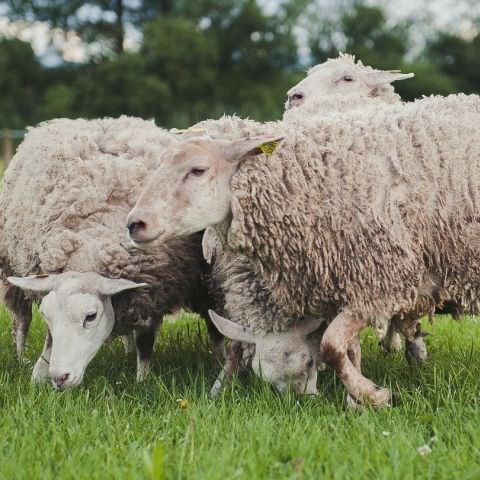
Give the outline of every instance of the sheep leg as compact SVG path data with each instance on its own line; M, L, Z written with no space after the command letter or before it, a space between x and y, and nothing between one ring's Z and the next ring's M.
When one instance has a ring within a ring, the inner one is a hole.
M213 386L210 391L210 395L213 399L217 398L222 391L231 381L235 372L239 369L243 355L243 346L241 342L233 341L229 350L226 356L225 364L224 365Z
M413 319L405 319L399 323L398 328L405 337L406 338L405 347L405 355L409 364L418 366L425 363L427 355L427 349L423 338L426 334L421 329L421 323L420 319L415 318Z
M49 370L50 362L50 358L52 346L52 339L50 331L48 330L45 340L43 349L41 354L34 367L31 378L32 382L38 383L48 381L50 378Z
M150 363L153 351L155 336L155 331L152 327L147 329L135 330L134 333L135 344L137 353L137 371L136 378L138 382L144 381L150 372Z
M194 305L194 309L205 321L209 338L211 350L215 358L219 363L223 364L227 356L225 348L224 337L218 330L212 322L208 313L209 308L213 308L212 307L209 302L202 301L198 304Z
M124 346L125 353L127 354L131 353L135 351L135 340L133 332L130 332L122 336L122 342Z
M16 347L16 351L18 360L22 360L25 349L26 341L32 318L31 305L30 303L27 305L23 305L27 308L22 308L22 310L14 313L14 321L13 332L15 340Z
M224 337L217 329L213 323L209 318L207 313L206 320L206 324L211 346L213 354L217 361L221 363L226 359L227 355L225 348Z
M395 322L391 321L388 326L387 331L385 335L381 340L381 345L386 353L396 352L400 351L402 344L401 337L395 326Z
M10 285L5 286L4 299L5 304L11 311L13 315L13 334L15 341L17 357L20 361L22 358L24 353L26 341L32 318L32 302L24 297L24 293L19 289Z
M363 376L352 362L348 354L348 350L352 343L358 336L365 323L347 312L341 312L330 324L324 334L320 347L321 357L330 367L334 369L351 396L358 403L365 403L375 408L379 408L387 405L390 400L390 390L378 387L374 383Z
M420 366L424 364L426 360L427 356L427 351L424 339L420 337L412 340L406 339L406 346L405 355L407 360L411 365L415 365Z
M351 341L347 351L348 356L350 360L356 369L361 373L361 348L359 336L355 336Z

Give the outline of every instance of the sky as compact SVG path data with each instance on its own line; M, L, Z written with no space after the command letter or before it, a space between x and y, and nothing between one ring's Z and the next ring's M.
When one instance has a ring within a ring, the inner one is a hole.
M471 19L475 13L480 18L480 2L476 0L370 0L369 3L382 5L388 10L393 23L400 21L406 21L413 16L419 16L424 19L422 31L417 32L419 44L431 26L432 30L445 29L452 29L466 36L472 35L473 28ZM75 33L71 32L65 36L63 32L50 30L45 23L38 22L28 26L10 22L6 16L6 7L0 3L0 35L14 36L31 43L35 52L41 59L43 63L53 65L59 63L61 59L56 52L63 51L63 60L78 62L85 61L89 54L95 54L99 46L90 46L89 52ZM315 7L316 11L325 11L326 16L334 13L345 0L317 0ZM127 30L126 41L126 49L136 49L141 42L141 34L131 27ZM268 14L274 14L281 0L258 0ZM302 56L307 55L307 48L304 39L305 33L300 26L297 30ZM86 9L82 13L86 15L95 15L94 11Z

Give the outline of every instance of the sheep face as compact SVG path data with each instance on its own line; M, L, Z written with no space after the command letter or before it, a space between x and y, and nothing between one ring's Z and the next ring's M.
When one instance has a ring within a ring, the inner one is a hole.
M317 394L316 382L317 374L316 356L311 350L307 337L321 326L323 319L303 320L287 331L279 332L269 332L265 334L255 334L251 328L237 324L218 315L214 311L209 311L211 319L221 333L232 340L255 344L255 352L252 362L252 367L256 375L275 386L281 394L291 387L298 394Z
M135 207L128 216L127 223L130 239L135 246L143 248L153 248L172 238L186 236L223 222L230 212L230 182L241 161L247 158L261 154L263 145L272 144L277 145L284 137L274 135L233 141L213 139L206 137L194 140L188 140L165 152L161 165L153 175L142 192Z
M11 283L23 289L46 293L40 304L40 311L47 323L52 337L52 348L49 363L49 372L53 386L58 390L77 386L82 382L85 370L113 329L115 318L110 297L125 290L145 286L126 280L105 278L93 272L83 273L70 272L46 277L28 277L22 278L12 277L8 279Z
M299 106L312 99L328 97L334 95L351 95L356 97L379 96L393 96L392 82L413 77L414 73L402 74L397 71L387 71L377 70L363 65L360 61L356 63L354 57L349 55L342 55L336 59L331 59L310 69L306 77L287 92L286 110Z

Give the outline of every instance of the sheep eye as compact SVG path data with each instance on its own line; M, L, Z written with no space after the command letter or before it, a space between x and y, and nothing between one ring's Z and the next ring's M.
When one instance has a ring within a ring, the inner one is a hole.
M343 78L344 81L349 82L353 82L353 80L354 80L352 76L348 75L345 75Z
M297 93L292 95L291 95L290 99L293 100L299 100L303 99L303 94Z
M199 177L203 175L208 169L209 168L192 168L188 174L196 177Z
M94 312L86 315L84 319L84 323L88 323L94 321L96 318L98 313Z

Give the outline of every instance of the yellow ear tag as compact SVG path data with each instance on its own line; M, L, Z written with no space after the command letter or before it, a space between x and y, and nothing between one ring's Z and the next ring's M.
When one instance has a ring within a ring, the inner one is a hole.
M266 155L268 156L272 155L275 150L280 143L280 141L272 141L270 142L266 142L260 145L259 146L260 150Z

